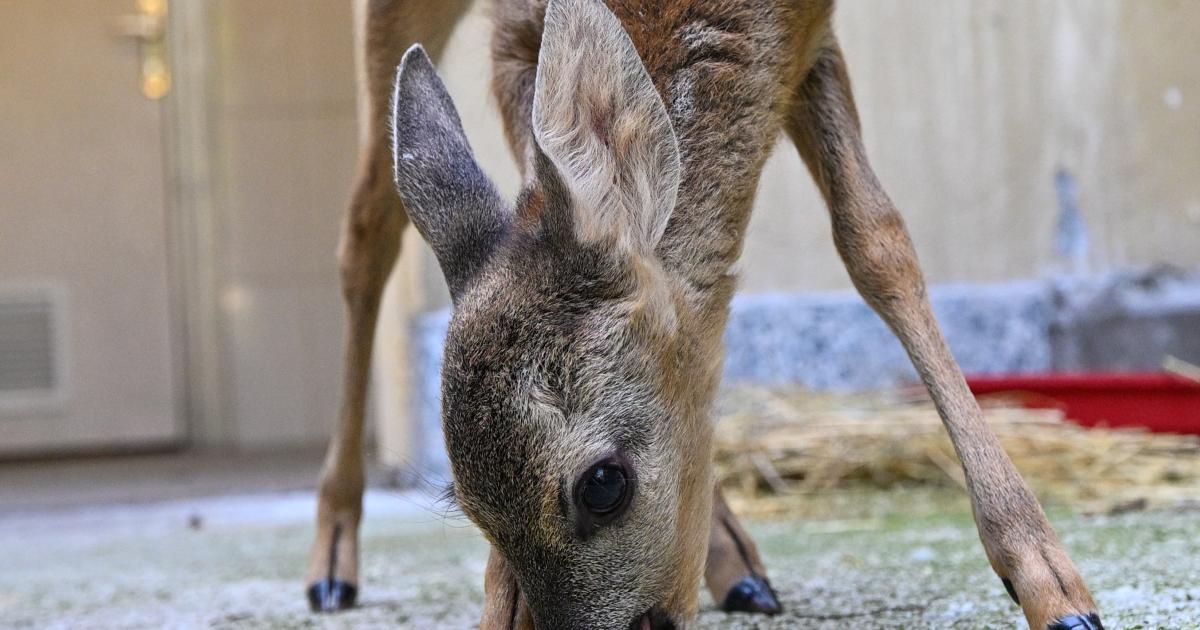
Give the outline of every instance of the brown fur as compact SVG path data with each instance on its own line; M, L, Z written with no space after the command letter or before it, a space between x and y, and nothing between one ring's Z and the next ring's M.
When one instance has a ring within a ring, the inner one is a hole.
M831 29L832 0L610 0L606 3L627 31L670 116L683 170L674 211L652 255L634 254L617 260L601 245L576 244L558 221L573 203L535 143L531 121L545 7L544 0L495 0L494 86L513 153L519 158L526 184L507 237L458 293L447 354L447 436L462 506L492 540L483 628L531 627L534 619L583 627L626 627L629 618L611 612L653 604L681 625L695 613L700 573L718 600L739 576L763 573L757 551L712 487L709 406L720 374L721 337L734 284L730 269L739 256L761 167L781 130L793 140L830 206L835 242L857 288L902 341L935 400L964 468L981 539L996 574L1011 581L1032 628L1039 629L1068 614L1091 614L1096 606L1034 498L986 426L939 332L903 222L871 171L862 144L846 69ZM359 0L366 105L362 174L346 219L340 256L349 315L343 409L321 483L318 531L308 577L355 580L362 485L362 416L372 333L382 287L396 256L406 215L391 186L385 114L393 70L407 45L421 40L435 55L464 3ZM580 545L560 526L555 480L569 479L594 438L558 416L595 414L597 409L625 408L615 425L636 436L658 508L643 505L623 527L622 548ZM629 562L643 563L640 574L630 573L626 599L600 581L610 560L610 572ZM580 595L604 604L605 610L581 608ZM629 545L656 550L653 558L629 551ZM574 593L560 593L556 580L570 582ZM338 566L328 564L336 544Z

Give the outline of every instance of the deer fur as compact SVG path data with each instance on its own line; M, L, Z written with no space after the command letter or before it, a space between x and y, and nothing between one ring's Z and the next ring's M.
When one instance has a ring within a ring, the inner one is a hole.
M1094 602L1035 499L986 425L938 329L903 221L868 166L843 57L832 30L833 0L494 0L493 87L511 146L522 167L524 187L514 204L503 199L476 163L453 104L431 63L467 3L358 0L364 113L364 145L359 182L345 222L340 253L348 316L344 404L320 484L317 533L308 574L314 606L329 610L352 604L357 584L357 535L362 493L362 414L370 346L382 286L396 258L400 232L410 220L437 254L454 302L443 371L443 421L458 502L492 544L485 580L484 628L680 628L696 615L702 578L719 603L750 578L772 598L757 550L713 487L711 405L722 361L721 340L748 218L763 164L782 132L795 144L828 203L836 245L857 288L901 340L933 398L963 465L979 533L991 565L1034 628L1100 628ZM585 527L569 493L580 472L608 457L629 470L632 500L617 520L598 528Z

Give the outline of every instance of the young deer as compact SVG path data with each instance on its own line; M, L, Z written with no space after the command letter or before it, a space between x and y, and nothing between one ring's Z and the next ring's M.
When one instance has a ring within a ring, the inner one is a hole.
M362 487L362 417L372 334L382 287L398 252L399 235L409 219L435 250L454 303L443 372L443 421L459 504L492 544L485 581L484 628L682 628L696 613L701 577L724 608L771 613L780 610L754 546L713 487L710 408L722 361L721 337L734 284L731 268L739 255L760 170L781 130L793 140L829 204L836 244L858 290L900 338L929 390L962 461L980 537L991 564L1033 628L1100 629L1092 598L1033 496L986 425L938 329L904 224L867 164L843 58L831 29L832 0L551 0L495 0L495 88L511 146L523 166L524 188L514 205L502 200L476 163L449 96L424 51L438 52L466 2L360 1L367 111L361 178L345 223L340 255L349 317L344 407L321 481L317 536L309 572L313 607L331 611L354 603ZM389 112L395 144L387 145Z

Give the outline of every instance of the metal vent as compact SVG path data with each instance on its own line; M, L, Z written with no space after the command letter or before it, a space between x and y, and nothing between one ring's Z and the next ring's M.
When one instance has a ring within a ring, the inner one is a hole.
M58 398L63 384L61 358L62 319L59 313L61 301L57 292L51 289L0 291L0 402L14 403L43 401Z

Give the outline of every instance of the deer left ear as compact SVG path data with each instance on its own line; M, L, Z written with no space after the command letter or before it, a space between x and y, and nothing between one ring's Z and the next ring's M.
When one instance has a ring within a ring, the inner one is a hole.
M573 235L582 242L612 241L622 248L651 254L661 238L674 208L680 179L680 158L676 139L666 108L631 40L614 14L599 0L550 0L547 8L535 83L532 122L536 140L570 195Z
M507 230L512 213L475 159L450 96L422 47L414 44L405 54L398 69L393 102L393 153L397 191L414 225L434 250L452 295L455 299L486 262Z

